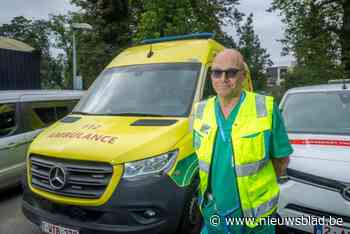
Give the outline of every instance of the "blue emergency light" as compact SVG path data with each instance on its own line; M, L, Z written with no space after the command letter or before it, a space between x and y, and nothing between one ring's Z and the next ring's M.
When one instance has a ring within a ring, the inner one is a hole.
M175 41L180 40L199 39L207 39L212 38L214 37L214 33L204 32L202 33L196 33L184 35L172 36L168 36L152 39L146 39L141 41L140 44L144 44L142 45L148 44L162 42Z

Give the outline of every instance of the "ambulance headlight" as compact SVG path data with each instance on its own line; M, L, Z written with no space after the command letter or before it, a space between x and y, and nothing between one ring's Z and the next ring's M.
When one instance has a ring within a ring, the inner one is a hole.
M160 175L166 173L171 169L175 162L178 154L178 150L175 150L170 152L150 158L143 160L125 163L124 167L124 171L123 178L130 180L138 179L151 174L154 175Z

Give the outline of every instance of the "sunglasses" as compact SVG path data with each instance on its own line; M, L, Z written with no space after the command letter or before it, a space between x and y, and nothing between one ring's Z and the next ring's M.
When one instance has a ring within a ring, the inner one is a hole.
M232 79L236 78L236 76L241 69L231 68L230 68L226 70L214 69L212 70L211 73L212 78L216 79L220 79L221 78L223 73L225 73L225 77L230 78L228 79Z

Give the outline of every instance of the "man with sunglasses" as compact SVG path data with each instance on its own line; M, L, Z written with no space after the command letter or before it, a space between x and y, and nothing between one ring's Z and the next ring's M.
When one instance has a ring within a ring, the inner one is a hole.
M204 224L201 234L217 233L222 234L240 234L251 233L268 234L275 233L275 226L267 224L268 218L274 217L276 212L279 193L279 187L277 183L277 176L283 176L285 172L292 149L290 145L281 115L272 97L265 96L242 90L242 86L245 76L244 59L238 51L231 49L225 49L216 56L213 62L211 74L211 81L217 96L200 102L196 107L194 125L194 145L199 163L200 185L200 195L199 204L203 216ZM250 218L244 220L232 219L234 218Z

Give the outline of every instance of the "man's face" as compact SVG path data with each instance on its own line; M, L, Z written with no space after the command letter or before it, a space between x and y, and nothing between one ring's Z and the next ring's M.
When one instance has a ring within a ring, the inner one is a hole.
M223 52L225 53L218 54L213 63L212 67L212 71L211 78L213 87L219 97L236 97L240 94L244 77L243 62L238 55L233 54ZM221 72L225 70L227 72Z

